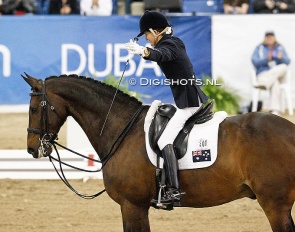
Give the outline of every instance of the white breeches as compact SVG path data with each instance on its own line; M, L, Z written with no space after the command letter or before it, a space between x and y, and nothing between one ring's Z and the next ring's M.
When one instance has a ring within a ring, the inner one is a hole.
M160 137L158 141L158 145L161 151L166 145L171 144L173 144L174 141L180 131L183 127L188 118L192 116L200 107L189 107L182 109L176 108L177 110L174 115L170 120L167 125L164 131ZM200 105L201 106L201 102Z

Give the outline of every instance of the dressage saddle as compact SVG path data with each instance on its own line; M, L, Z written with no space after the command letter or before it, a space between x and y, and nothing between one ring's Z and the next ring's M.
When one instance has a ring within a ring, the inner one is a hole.
M182 130L180 131L173 144L176 152L177 159L182 158L185 154L187 150L187 146L189 134L195 124L200 124L204 123L213 118L213 114L212 110L214 103L214 99L206 105L202 105L197 112L188 119L185 124ZM168 122L172 118L176 111L176 109L173 105L169 104L165 104L158 107L157 111L151 124L149 131L149 139L150 145L153 150L158 156L162 157L162 154L159 148L157 143L161 135L166 127Z

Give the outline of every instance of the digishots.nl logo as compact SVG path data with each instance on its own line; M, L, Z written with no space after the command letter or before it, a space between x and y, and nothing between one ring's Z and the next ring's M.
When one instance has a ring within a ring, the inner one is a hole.
M143 86L159 86L164 85L162 86L181 85L193 85L194 83L199 86L210 85L221 86L221 83L218 83L218 80L214 79L203 79L205 80L199 79L163 79L153 78L155 79L144 78L140 77L142 78L130 78L128 82L132 86L138 85Z

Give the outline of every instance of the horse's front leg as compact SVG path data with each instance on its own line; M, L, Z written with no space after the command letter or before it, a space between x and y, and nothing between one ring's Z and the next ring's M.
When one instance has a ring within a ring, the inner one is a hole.
M148 232L150 231L150 227L148 215L149 207L136 206L129 202L125 202L125 203L121 205L121 208L123 223L124 232Z

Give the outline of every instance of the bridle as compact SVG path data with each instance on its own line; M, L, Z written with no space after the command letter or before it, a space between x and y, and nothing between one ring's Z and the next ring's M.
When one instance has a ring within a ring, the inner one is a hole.
M55 108L50 102L46 94L45 80L41 80L42 82L42 92L34 92L30 93L30 97L37 96L41 96L42 99L40 104L41 108L40 129L32 128L31 127L27 128L28 133L40 134L40 147L42 154L47 154L46 148L53 146L56 152L58 158L53 157L51 154L48 155L49 159L53 166L56 172L60 178L66 185L69 188L76 194L82 198L87 199L92 199L102 194L105 190L105 189L95 194L91 195L85 195L81 194L71 186L64 174L62 166L63 165L73 168L77 170L88 172L100 172L106 164L111 158L119 147L137 120L144 108L143 104L133 115L122 131L115 140L108 152L101 160L94 159L74 151L62 145L55 141L58 137L58 133L51 133L49 126L48 106L59 118L61 118ZM103 164L100 169L94 170L88 170L73 166L62 161L56 146L57 145L77 155L89 160ZM60 173L54 164L53 160L58 162L60 169ZM45 130L42 129L45 123Z
M30 97L37 96L41 96L42 98L41 103L40 101L41 111L41 116L39 124L40 124L40 129L28 127L27 130L28 133L39 134L40 136L39 141L40 139L40 145L39 149L41 153L41 154L46 155L47 152L46 149L52 146L55 139L59 138L58 137L57 133L50 133L49 128L48 105L52 111L59 117L58 113L57 112L54 107L49 101L46 94L45 84L45 80L41 80L42 82L42 92L34 92L30 93ZM43 125L45 125L45 129L43 129Z

